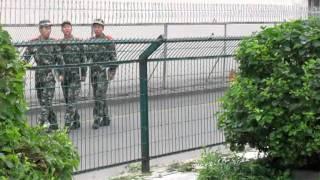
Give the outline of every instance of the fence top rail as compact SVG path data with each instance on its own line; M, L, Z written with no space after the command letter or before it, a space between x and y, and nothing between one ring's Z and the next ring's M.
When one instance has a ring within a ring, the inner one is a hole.
M53 23L57 24L67 19L75 24L82 23L92 23L93 19L98 18L103 18L107 24L122 24L126 23L130 24L145 23L193 23L228 22L263 21L267 22L272 21L280 21L301 18L306 18L308 15L308 7L303 3L288 3L288 1L282 0L275 2L266 1L264 2L258 1L252 4L246 3L220 3L208 1L206 2L179 2L175 0L168 2L158 2L154 1L144 2L135 1L129 2L123 2L112 0L50 0L43 2L36 0L16 0L14 1L6 0L0 2L0 24L37 24L40 17L44 19L50 19Z
M12 44L16 47L24 47L35 46L54 45L83 45L104 44L112 44L110 43L119 44L147 44L162 41L160 42L167 43L182 43L189 42L220 41L237 41L241 40L246 37L240 36L242 37L201 37L185 38L155 39L134 39L112 40L105 40L101 39L87 40L55 40L33 41L27 41L15 42Z
M134 63L138 63L142 61L153 62L172 61L176 61L195 60L200 60L215 59L232 57L235 55L233 54L226 54L225 55L221 55L201 56L194 56L186 57L166 58L152 58L144 60L135 59L131 60L130 59L126 60L116 61L100 62L75 64L53 65L35 66L28 66L27 69L30 70L49 69L58 69L73 68L86 67L99 66L103 66L107 67L113 65L118 65Z
M112 23L114 24L108 23L104 25L107 26L147 26L166 25L225 25L252 24L277 24L281 23L286 22L286 20L282 20L280 21L250 21L236 22L238 21L230 22L199 22L195 23L189 22L191 23L185 22L178 23L180 22L174 23L169 23L171 22L165 23L134 23L136 24L130 23L116 23L118 24ZM36 24L1 24L1 26L6 27L37 27L40 25ZM92 24L90 23L76 23L71 26L85 27L92 26ZM56 27L60 27L62 25L60 24L52 24L52 26Z

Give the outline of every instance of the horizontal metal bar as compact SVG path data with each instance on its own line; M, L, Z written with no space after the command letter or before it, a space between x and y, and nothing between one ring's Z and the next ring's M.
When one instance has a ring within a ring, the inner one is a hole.
M102 44L109 44L113 43L118 44L146 44L160 42L158 41L169 43L176 43L191 42L212 41L237 41L241 40L246 37L244 36L240 36L242 37L210 37L190 38L181 38L163 39L159 40L155 39L134 39L114 40L110 41L106 40L94 39L96 40L71 40L73 41L67 40L62 40L42 41L27 41L17 42L13 43L14 46L19 47L37 46L50 45L81 45Z
M230 55L232 54L228 55L224 55L210 56L204 56L190 57L186 57L170 58L152 58L148 59L148 62L153 62L157 61L155 62L168 61L183 60L194 60L209 59L219 58L228 57L234 57L234 55Z
M55 69L67 68L78 67L88 67L100 65L105 66L125 64L133 63L137 63L141 60L137 59L133 59L135 60L127 60L115 61L103 62L87 63L75 64L55 65L39 66L27 67L28 70L46 69L50 68ZM210 56L206 56L188 57L168 58L155 58L147 59L147 62L161 62L166 61L185 60L193 60L210 59L226 57L234 57L234 55L230 55L224 55Z
M69 68L85 67L89 67L99 65L105 66L125 64L133 63L137 63L141 60L137 59L132 59L134 60L127 60L115 61L103 62L87 63L75 64L55 65L39 66L27 67L28 70L46 69L50 68L54 69ZM166 61L185 60L195 60L208 59L212 59L226 57L233 57L235 56L231 54L229 55L224 55L210 56L206 56L188 57L168 58L155 58L147 59L147 62L161 62Z
M185 42L196 42L200 41L198 42L205 41L239 41L247 37L245 36L241 36L241 37L236 36L232 37L226 37L220 36L222 37L217 36L215 37L207 37L191 38L176 38L164 39L163 41L168 43Z
M160 26L167 25L226 25L249 24L276 24L285 22L283 21L264 21L248 22L250 21L242 22L238 22L234 21L236 22L211 22L213 23L208 22L190 23L183 22L181 23L178 22L174 23L123 23L119 24L121 23L114 24L116 23L109 24L105 24L105 26L155 26L162 25ZM2 27L36 27L39 25L37 24L2 24ZM91 26L93 25L88 23L85 23L81 24L72 24L72 26ZM53 24L53 26L61 26L61 24Z
M114 167L127 164L139 162L142 160L140 159L136 159L138 160L134 160L118 163L116 163L111 165L101 166L94 168L88 169L77 171L73 173L75 175L90 172L107 168ZM193 151L201 149L213 147L225 144L225 142L220 142L222 143L218 143L204 146L192 148L179 151L171 152L172 153L167 153L160 155L154 156L150 156L151 159L154 159L166 156L173 155L185 152Z
M87 169L74 172L73 174L75 175L85 173L94 171L103 169L107 168L114 167L122 165L130 164L131 163L135 163L141 161L141 159L137 159L135 160L127 161L119 163L111 164L112 165L101 166L94 168Z
M101 62L89 63L73 64L55 65L38 66L28 67L26 68L29 70L46 69L50 68L55 69L69 68L76 67L74 68L81 67L88 67L100 65L105 66L115 65L126 64L133 63L137 63L139 62L138 58L137 60L127 60L115 61Z
M84 45L101 44L105 44L107 45L112 43L121 44L147 44L153 42L157 41L156 40L150 39L149 40L147 39L121 40L114 40L110 41L110 40L99 39L96 39L92 40L62 40L42 41L27 41L17 42L13 43L14 46L19 47L37 46L50 45Z
M193 151L201 149L213 147L225 144L225 142L220 142L222 143L218 143L209 145L203 146L192 148L187 149L173 152L163 154L154 156L150 156L151 159L154 159L166 156L173 155L186 152Z

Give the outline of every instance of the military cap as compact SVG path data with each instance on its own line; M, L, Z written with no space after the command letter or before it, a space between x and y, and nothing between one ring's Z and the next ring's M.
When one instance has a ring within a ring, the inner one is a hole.
M92 25L97 24L104 26L104 21L101 19L95 19Z
M49 26L53 26L52 25L50 21L51 20L41 20L39 23L39 27Z
M61 25L62 27L67 24L70 25L72 25L70 21L66 20L64 21L63 21Z

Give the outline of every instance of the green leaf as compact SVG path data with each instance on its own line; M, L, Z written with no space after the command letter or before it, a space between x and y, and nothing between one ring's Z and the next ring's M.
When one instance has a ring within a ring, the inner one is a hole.
M2 30L0 25L0 70L1 74L0 81L0 137L0 179L24 179L28 180L39 179L72 179L72 173L79 164L79 156L65 131L58 131L50 134L46 133L44 129L36 127L31 127L27 124L25 116L26 104L24 97L24 82L25 68L23 62L17 59L16 50L12 45L10 41L10 37L7 32Z
M7 168L12 169L14 166L14 164L9 160L4 159L6 160L4 161L6 165Z
M313 47L315 48L319 48L320 46L320 41L315 41L313 42L312 43Z
M271 160L277 159L277 163L282 166L303 166L308 164L313 157L306 156L312 154L319 155L320 133L320 128L316 129L320 122L319 114L320 100L320 19L304 20L292 21L281 24L274 27L267 28L242 41L236 53L236 58L239 63L239 71L237 75L237 79L223 96L221 110L218 116L219 127L224 131L226 141L232 150L241 150L247 145L266 153ZM316 143L318 150L314 148Z

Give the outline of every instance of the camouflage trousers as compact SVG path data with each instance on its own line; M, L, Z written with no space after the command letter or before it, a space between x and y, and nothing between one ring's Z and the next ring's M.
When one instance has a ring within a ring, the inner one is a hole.
M52 102L54 96L55 88L55 81L46 81L48 82L41 81L37 81L37 79L36 78L35 88L36 86L37 96L38 100L41 107L40 119L39 117L38 122L41 126L42 125L46 122L48 122L55 125L57 124L57 118L55 112L53 111Z
M66 77L66 80L62 81L62 88L64 97L66 104L66 105L65 122L66 124L70 124L72 122L76 121L80 121L80 116L78 112L77 103L79 99L80 95L80 91L81 85L80 80L68 80Z
M106 95L109 82L108 82L105 71L102 73L96 73L91 75L91 82L93 90L94 104L93 112L94 120L102 121L103 118L108 118L109 116L109 112L108 108L107 97Z

